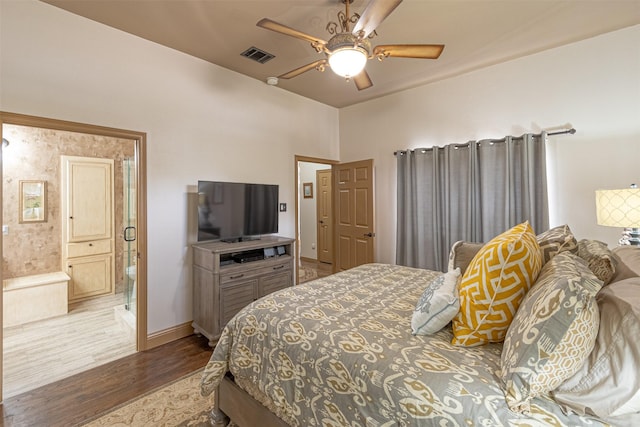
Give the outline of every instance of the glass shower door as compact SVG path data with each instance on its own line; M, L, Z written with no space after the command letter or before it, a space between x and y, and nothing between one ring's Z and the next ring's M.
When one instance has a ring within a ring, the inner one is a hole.
M123 208L124 246L123 259L124 273L124 304L126 309L135 316L136 314L136 267L137 253L136 230L136 182L135 163L134 159L128 158L123 160L123 170L124 204Z

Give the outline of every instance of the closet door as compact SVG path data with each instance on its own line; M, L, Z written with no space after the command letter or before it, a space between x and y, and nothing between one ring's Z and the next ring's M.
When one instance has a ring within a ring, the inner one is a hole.
M68 207L67 217L67 242L80 242L90 240L111 239L113 224L113 205L112 201L113 185L113 159L85 158L73 158L65 156L68 162L67 170L68 180L67 187L69 191L66 203Z
M69 302L114 292L114 207L113 203L114 181L114 160L110 159L62 156L62 187L63 249L63 269L71 278L69 285Z

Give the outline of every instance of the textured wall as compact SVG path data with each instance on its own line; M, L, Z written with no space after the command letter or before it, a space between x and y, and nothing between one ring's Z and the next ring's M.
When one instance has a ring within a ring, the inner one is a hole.
M129 140L13 125L3 125L3 135L11 144L2 151L3 197L3 224L8 226L9 232L3 239L3 278L10 278L57 271L61 271L61 206L60 193L61 179L60 172L62 155L106 158L114 159L115 240L116 244L115 265L116 290L121 291L123 282L123 225L123 176L122 163L123 159L134 155L134 142ZM47 184L47 217L44 223L19 223L19 180L45 180Z

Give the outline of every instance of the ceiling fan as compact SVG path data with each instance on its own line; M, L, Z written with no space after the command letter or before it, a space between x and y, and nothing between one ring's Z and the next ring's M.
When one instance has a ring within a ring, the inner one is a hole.
M362 90L371 87L373 84L364 67L368 59L376 58L381 61L388 57L394 57L428 59L437 59L445 46L440 44L403 44L381 45L376 46L372 49L369 39L375 35L375 30L382 22L403 0L371 0L361 15L356 14L350 15L349 7L353 0L341 0L345 5L345 13L338 13L338 18L341 31L338 31L338 24L331 22L327 25L328 32L334 35L327 41L307 34L264 17L256 25L266 29L310 42L311 46L319 53L324 53L326 57L290 71L277 77L284 79L290 79L312 69L323 71L328 64L335 73L347 79L353 79L358 89ZM349 23L355 23L351 31Z

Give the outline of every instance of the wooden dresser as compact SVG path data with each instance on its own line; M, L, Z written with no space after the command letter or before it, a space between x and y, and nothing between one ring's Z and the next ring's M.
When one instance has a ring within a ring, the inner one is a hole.
M195 333L205 335L209 340L209 345L214 346L221 333L222 329L231 318L244 307L257 299L277 290L292 286L294 282L294 239L276 236L265 236L258 240L254 240L230 243L222 242L199 243L193 245L193 326Z

